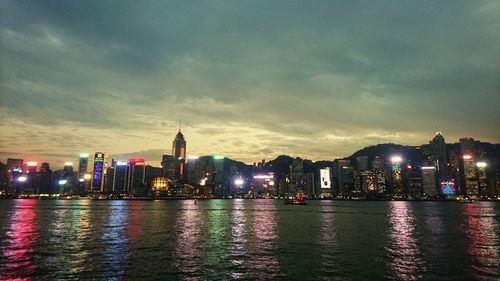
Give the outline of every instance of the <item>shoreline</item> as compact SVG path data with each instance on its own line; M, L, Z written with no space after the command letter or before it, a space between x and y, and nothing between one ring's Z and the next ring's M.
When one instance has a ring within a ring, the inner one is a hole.
M25 200L23 199L32 200L36 199L39 200L52 200L71 201L84 200L107 201L122 201L175 201L196 200L194 201L217 200L284 200L284 198L155 198L151 197L137 198L92 198L86 197L64 198L30 197L0 197L0 200ZM464 198L442 199L347 199L325 198L311 198L306 201L351 201L358 202L362 201L369 202L389 202L393 201L412 202L459 202ZM473 202L500 202L500 198L498 199L474 199Z

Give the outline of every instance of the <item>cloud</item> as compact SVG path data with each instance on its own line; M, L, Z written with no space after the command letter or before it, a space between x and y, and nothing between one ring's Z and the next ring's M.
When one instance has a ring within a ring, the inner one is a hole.
M223 154L250 162L285 154L317 159L348 155L360 148L378 141L412 144L426 143L436 130L443 131L449 142L467 134L486 141L498 142L500 138L500 76L499 47L500 6L494 1L456 1L452 3L402 1L397 3L374 3L370 1L331 2L270 1L194 1L145 3L138 10L136 1L90 1L80 2L40 1L1 1L0 6L0 111L2 122L0 137L6 151L55 149L61 154L83 151L107 151L113 154L125 154L130 151L149 153L169 149L180 119L188 141L188 150L196 154Z

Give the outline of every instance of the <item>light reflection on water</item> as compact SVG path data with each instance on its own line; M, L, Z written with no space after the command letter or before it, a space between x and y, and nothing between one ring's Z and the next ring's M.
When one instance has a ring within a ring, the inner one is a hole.
M103 252L104 254L104 258L102 264L102 273L101 278L105 278L109 280L116 280L124 274L123 267L123 263L129 258L128 243L128 238L126 234L128 211L128 201L111 201L106 225L103 232L101 240L105 247Z
M233 207L231 217L231 234L232 238L231 251L231 258L230 262L234 268L239 268L243 269L246 267L245 263L247 259L247 238L246 240L247 232L246 228L247 224L247 218L244 206L244 200L240 199L235 199L233 202ZM231 275L231 279L241 279L247 277L245 270L235 270Z
M500 256L499 236L500 228L497 220L495 222L495 211L488 207L490 203L482 203L478 204L463 204L462 209L465 219L460 229L469 241L467 252L471 258L471 271L475 279L482 280L491 280L496 277L499 277L500 263L499 254Z
M321 267L326 277L325 280L331 279L338 271L338 265L335 259L335 250L337 245L336 238L336 232L334 220L334 206L330 205L321 205L321 215L320 238L319 243L320 247L320 255L319 260L321 264Z
M280 265L276 256L275 251L277 237L276 206L272 204L263 204L253 212L253 222L252 226L253 230L252 237L255 237L251 246L252 253L249 260L249 266L256 274L262 278L264 276L278 276L280 273Z
M182 273L186 273L192 275L200 272L201 268L199 250L198 246L202 227L202 217L199 211L199 204L194 204L192 200L185 200L180 202L180 212L178 213L176 223L177 227L175 241L175 247L173 253L173 264L176 270Z
M388 256L388 261L387 268L389 272L389 277L399 280L417 280L422 278L426 270L425 260L420 252L419 246L415 237L415 218L411 209L411 203L400 201L389 202L389 240L386 249Z
M209 200L208 202L204 202L204 206L207 217L203 243L204 245L203 250L205 251L201 255L204 263L203 274L211 276L215 279L221 279L219 280L229 279L232 267L229 261L231 239L230 228L230 218L228 215L228 211L225 207L227 202L215 200Z
M107 201L77 200L73 201L31 200L0 200L0 280L42 279L205 280L277 280L328 280L339 279L376 280L383 279L406 280L500 280L500 274L500 218L500 205L496 203L461 204L452 202L359 202L312 201L306 206L285 206L282 201L268 200L204 200L195 205L192 200L178 201Z
M143 201L135 200L130 202L129 201L128 216L128 221L126 229L127 236L130 243L135 243L139 241L143 235L143 231L141 223L144 217L143 209Z
M92 254L85 244L92 234L92 226L90 222L90 209L89 207L90 201L86 200L81 202L83 208L71 208L71 231L74 235L75 239L65 239L70 243L74 250L70 254L71 257L68 261L70 264L68 268L70 274L77 274L84 271L86 267L88 259L90 259Z
M5 241L2 245L2 267L0 271L0 278L3 280L13 279L20 280L28 280L34 273L38 266L33 260L34 248L39 235L37 220L37 215L34 210L37 205L38 201L19 200L15 200L14 207L14 212L11 214L9 224L4 230L5 236Z

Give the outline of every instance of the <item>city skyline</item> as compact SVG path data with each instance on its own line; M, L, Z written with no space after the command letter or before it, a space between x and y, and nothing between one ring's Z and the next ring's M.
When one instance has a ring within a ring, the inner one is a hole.
M102 150L91 151L87 150L80 151L77 155L72 155L68 158L60 158L53 162L38 158L32 155L25 157L15 157L15 155L6 155L0 159L0 163L7 162L6 159L21 159L26 162L36 162L39 166L43 163L50 163L52 168L61 169L71 162L76 168L81 155L91 155L95 153L106 153L109 161L114 160L115 162L126 161L137 158L144 160L146 164L155 167L160 167L162 162L162 156L173 154L175 160L175 153L173 148L164 148L166 149L149 151L147 153L137 152L121 154L111 154ZM194 154L189 152L189 149L185 149L183 154L186 161L200 157L223 157L249 165L257 164L263 160L268 161L274 160L280 156L284 156L317 162L320 161L332 161L342 159L346 159L363 150L364 149L381 145L393 145L407 147L419 147L428 145L432 142L433 138L429 138L427 142L415 145L399 143L385 143L369 144L364 147L360 147L348 154L333 158L329 158L313 159L307 155L282 154L271 157L263 158L253 162L246 162L241 159L236 158L216 152L212 154ZM444 143L448 145L455 145L460 144L460 139L454 141L450 141L443 137ZM485 143L489 143L469 136L465 139L470 139L475 142ZM180 130L175 134L174 143L174 147L180 132ZM440 131L435 133L434 138L437 136L444 137ZM391 155L387 155L385 161L390 161ZM490 143L496 145L500 145L497 143ZM18 154L22 156L27 154ZM92 159L88 159L92 163ZM182 138L185 135L181 134ZM184 147L187 145L184 142Z
M1 196L37 196L59 198L88 196L92 198L110 199L123 198L190 198L194 196L224 198L275 198L296 193L300 204L300 195L311 198L360 199L379 200L396 199L415 200L460 199L462 195L474 199L495 200L500 192L498 184L498 144L485 143L469 137L460 139L458 143L447 143L439 131L429 143L418 146L407 146L395 144L383 144L366 147L345 158L315 162L305 159L283 155L274 159L249 165L218 155L188 157L186 153L187 143L180 129L172 143L172 152L162 155L161 167L152 166L142 158L115 159L104 152L80 153L76 171L74 162L66 162L61 170L50 170L50 163L41 163L39 171L37 162L22 159L8 158L6 164L0 163Z
M301 2L263 1L243 2L145 3L138 12L135 2L91 2L80 3L1 1L0 6L0 66L0 155L61 164L83 152L105 151L111 154L160 161L160 155L170 151L170 143L181 119L188 143L188 155L223 155L249 163L284 155L298 156L314 160L342 158L351 154L360 148L377 143L424 144L439 130L449 142L466 136L492 143L500 143L499 83L498 32L500 5L495 1L456 1L452 4L424 2L377 3L369 2L317 2L313 7Z

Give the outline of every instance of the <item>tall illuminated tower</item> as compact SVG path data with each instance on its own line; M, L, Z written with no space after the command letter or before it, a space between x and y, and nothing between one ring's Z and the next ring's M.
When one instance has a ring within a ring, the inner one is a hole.
M404 193L403 186L403 181L402 177L401 170L402 157L398 155L396 156L392 156L390 160L391 164L392 187L393 196L397 198L402 198Z
M462 157L463 164L462 181L462 186L465 187L465 194L469 196L474 197L478 195L479 193L478 180L476 176L476 170L474 156L470 154L464 154Z
M493 195L493 192L490 192L490 190L488 190L487 175L487 163L484 161L478 161L476 164L477 169L478 185L478 191L479 195L485 197L483 196Z
M175 163L175 170L174 179L176 180L180 180L184 179L185 172L186 154L186 142L182 133L181 132L180 127L179 130L173 142L172 149L172 155L174 159Z
M460 144L460 148L462 164L460 176L461 180L460 182L462 195L468 195L466 196L476 197L479 192L475 163L476 162L475 145L474 139L470 137L466 137L459 140Z
M106 168L107 160L107 156L105 153L101 152L96 152L94 155L93 176L92 174L91 190L94 192L103 192L104 190L104 179Z
M79 160L78 173L78 177L81 178L87 173L88 166L88 162L89 154L83 153L79 155Z
M445 139L444 138L440 132L437 132L435 137L430 141L430 146L432 151L433 159L436 162L437 172L438 177L443 178L447 176L448 175L447 166L447 155Z

